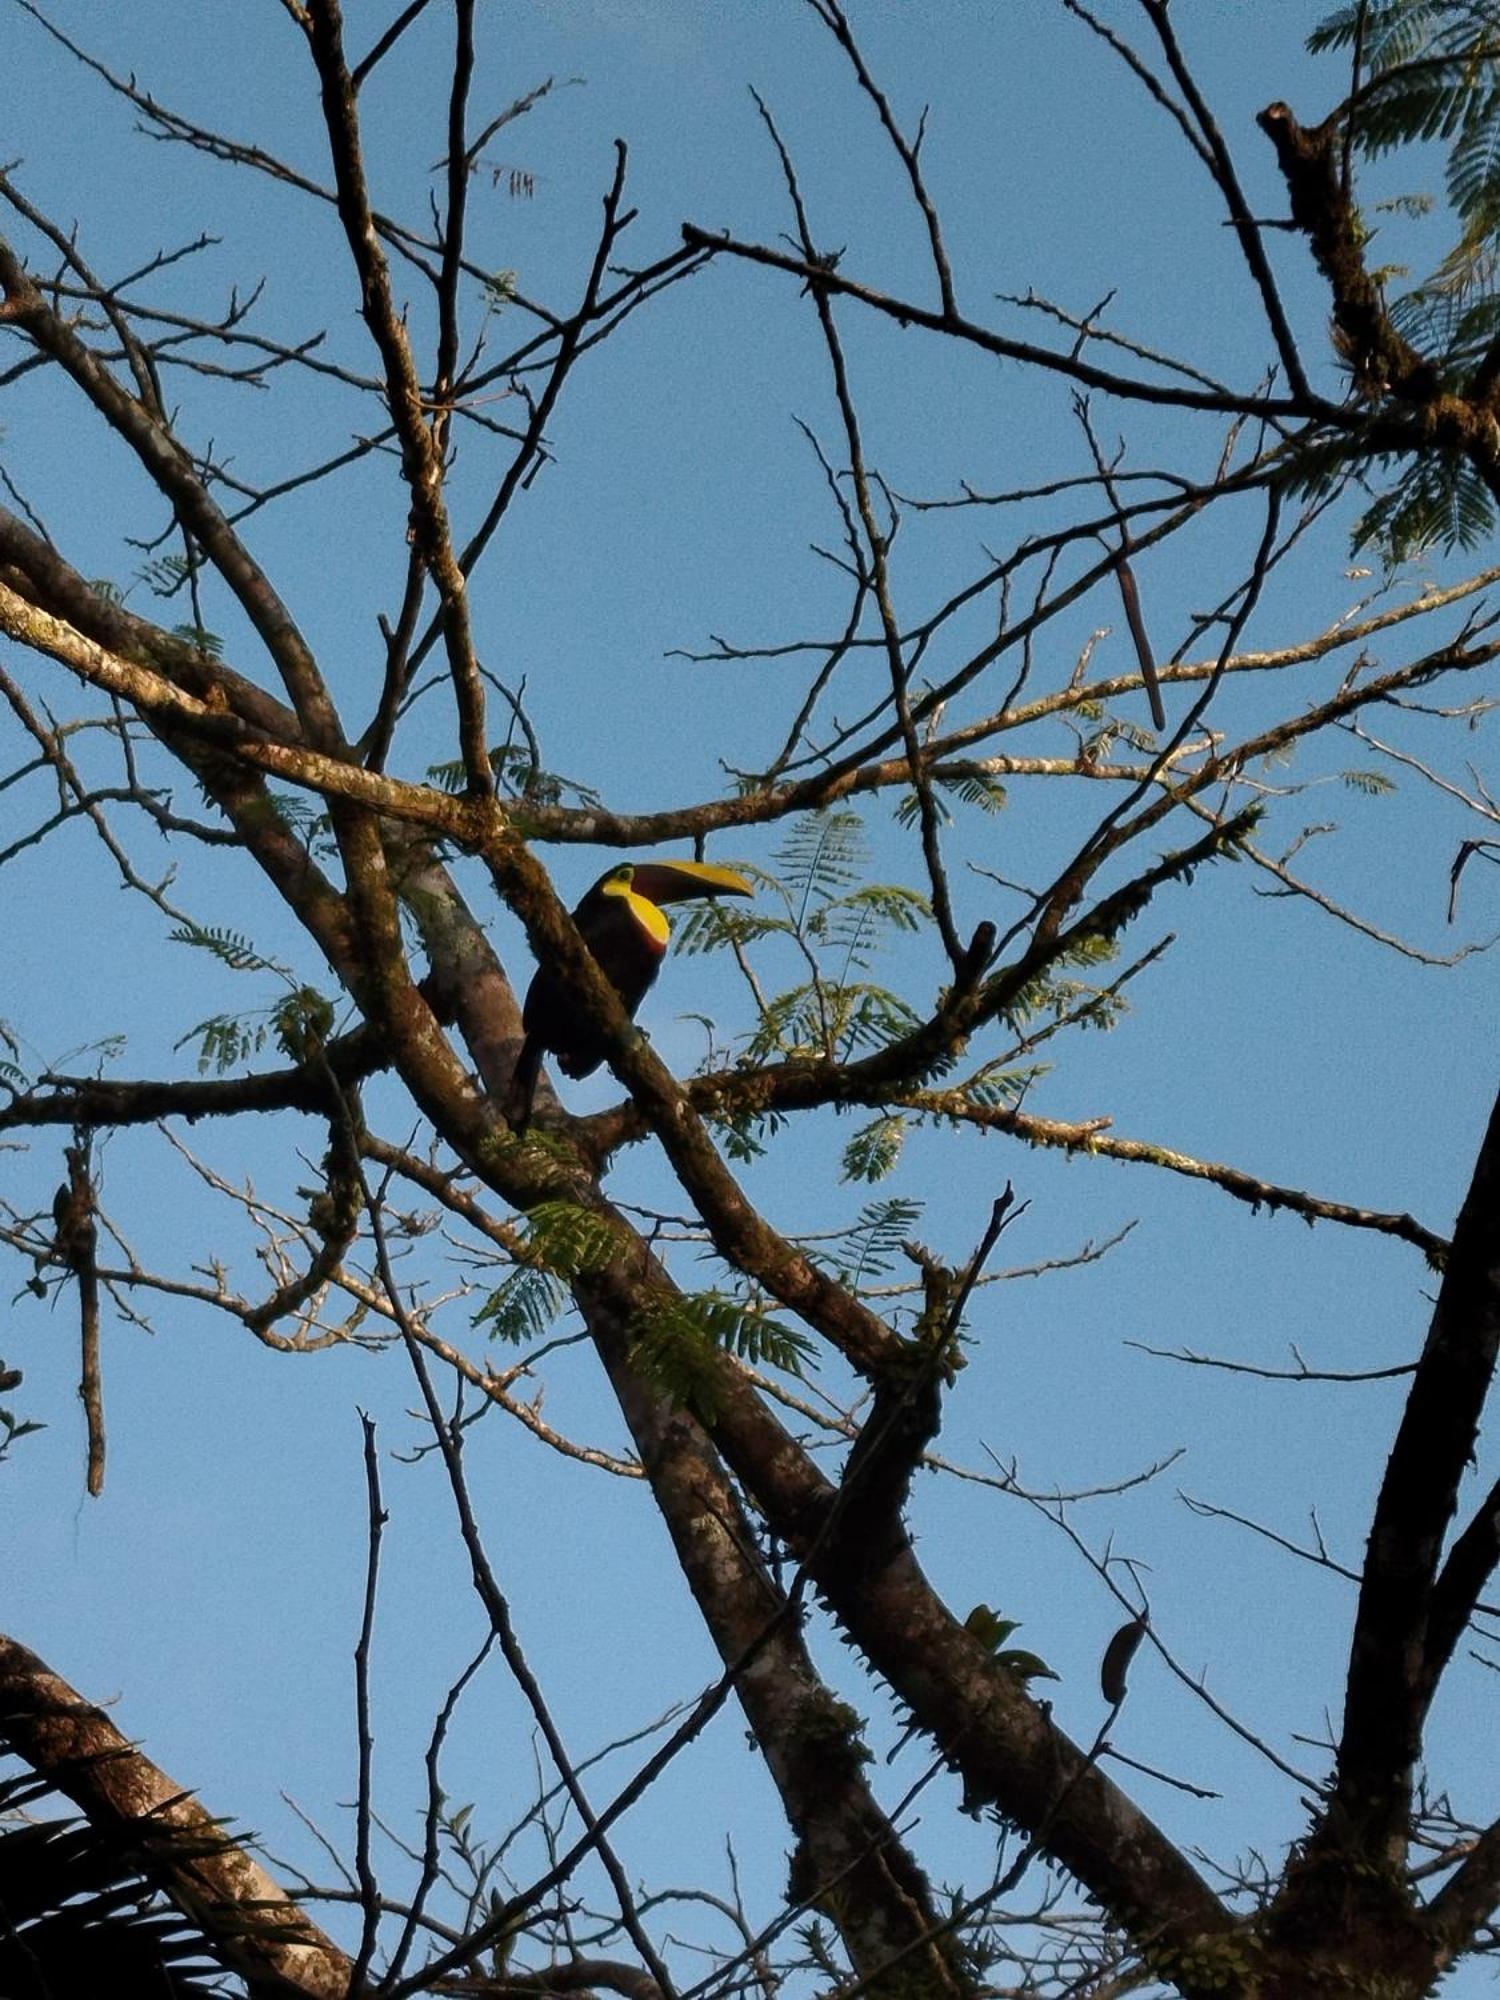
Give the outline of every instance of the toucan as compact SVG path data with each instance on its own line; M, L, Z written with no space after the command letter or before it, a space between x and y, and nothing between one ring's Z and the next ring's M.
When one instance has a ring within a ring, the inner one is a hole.
M752 884L737 872L715 865L690 861L622 863L599 878L572 912L572 920L601 968L632 1017L656 977L667 949L671 926L662 906L671 902L724 895L753 895ZM514 1073L511 1123L518 1134L526 1130L543 1053L553 1053L566 1076L580 1078L593 1073L604 1060L605 1043L579 1007L562 973L543 964L533 977L523 1008L524 1040Z

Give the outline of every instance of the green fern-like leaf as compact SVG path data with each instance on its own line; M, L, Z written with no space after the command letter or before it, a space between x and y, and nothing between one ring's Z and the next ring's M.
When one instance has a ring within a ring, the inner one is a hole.
M944 790L964 803L991 814L1002 811L1008 805L1008 794L1004 785L996 778L982 771L972 771L950 774L939 771L935 773L936 781Z
M842 1160L843 1178L847 1181L877 1182L888 1177L898 1164L902 1151L906 1129L905 1118L898 1114L883 1114L860 1129L846 1145Z
M1030 1088L1040 1079L1049 1073L1050 1065L1033 1064L1021 1066L991 1066L982 1071L964 1087L964 1095L973 1103L983 1107L1008 1108L1018 1104Z
M1466 109L1464 123L1449 155L1446 178L1447 192L1456 211L1467 222L1479 221L1487 231L1492 229L1500 212L1500 90L1492 85L1489 89L1474 92Z
M882 924L897 931L916 932L931 915L930 899L921 892L899 885L869 884L838 900L838 906L862 917L868 914Z
M796 823L775 855L775 865L792 905L804 914L813 897L826 898L842 893L857 877L866 849L861 815L849 809L825 808Z
M540 1202L526 1214L527 1246L539 1266L565 1279L608 1264L621 1248L618 1227L606 1216L562 1198Z
M1478 475L1469 463L1439 453L1421 459L1406 478L1377 499L1359 520L1353 538L1355 550L1374 546L1391 565L1414 559L1433 547L1473 549L1492 536L1496 523L1495 505Z
M273 972L285 977L290 976L282 965L261 955L244 935L224 927L206 927L183 923L169 933L171 941L181 942L209 953L235 972Z
M476 1328L486 1328L491 1338L517 1346L541 1338L556 1319L566 1296L565 1284L555 1272L523 1266L510 1274L500 1286L491 1291L472 1319Z
M446 760L428 766L424 774L428 784L451 795L457 795L463 791L467 782L467 772L462 760Z
M856 1221L831 1248L827 1243L807 1246L808 1254L851 1289L887 1273L904 1245L912 1236L923 1212L923 1203L908 1197L889 1197L873 1200L863 1206Z
M1357 0L1353 0L1327 15L1308 36L1306 46L1312 54L1352 48L1359 31L1362 16L1366 67L1374 74L1410 60L1424 49L1433 18L1443 10L1428 0L1378 0L1362 7Z
M744 946L775 935L795 936L795 927L790 918L763 910L705 900L694 904L673 924L673 948L678 955L693 956L738 945ZM772 880L760 871L738 864L750 879L766 883Z
M727 1351L754 1367L768 1367L800 1378L816 1354L810 1337L719 1291L665 1296L658 1305L637 1317L632 1329L632 1357L645 1376L676 1403L711 1415L715 1402L716 1380L714 1356Z
M174 636L193 646L202 652L215 658L222 657L223 641L221 637L201 625L193 624L179 624L173 627Z
M734 1117L714 1121L727 1155L738 1163L748 1164L763 1157L767 1150L767 1139L782 1127L786 1120L774 1113L764 1114L737 1113Z
M1394 793L1397 789L1395 782L1382 772L1371 770L1346 770L1340 774L1342 782L1349 788L1370 796Z
M894 804L894 815L898 824L904 828L911 828L920 822L922 811L921 795L914 789L898 795ZM930 794L937 824L942 828L952 823L952 814L943 799Z
M845 1056L853 1050L869 1050L885 1046L911 1032L919 1018L905 1002L886 989L863 981L839 987L817 989L809 982L767 1002L760 1022L746 1048L753 1062L767 1061L773 1056Z

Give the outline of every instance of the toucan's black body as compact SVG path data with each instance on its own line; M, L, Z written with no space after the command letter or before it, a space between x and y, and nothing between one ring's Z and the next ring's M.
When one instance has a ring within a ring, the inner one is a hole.
M732 871L703 863L621 864L596 882L572 913L573 922L632 1017L657 976L670 936L670 926L661 908L664 903L702 897L753 894L750 883ZM523 1007L525 1038L516 1068L513 1089L515 1130L525 1131L543 1053L554 1054L563 1073L577 1079L591 1074L604 1060L606 1045L578 1005L564 975L545 964L535 973Z

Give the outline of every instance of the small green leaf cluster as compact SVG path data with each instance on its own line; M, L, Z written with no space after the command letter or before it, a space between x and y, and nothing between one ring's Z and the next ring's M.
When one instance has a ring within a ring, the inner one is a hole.
M906 1119L901 1113L885 1113L859 1129L845 1146L842 1158L843 1179L872 1184L886 1178L899 1163L906 1133Z
M197 1044L199 1073L227 1074L261 1052L270 1038L292 1061L305 1062L322 1049L334 1027L335 1005L312 986L293 984L288 968L260 954L243 934L221 927L191 925L180 925L170 933L171 939L207 952L231 971L272 973L288 983L290 990L271 1007L239 1014L219 1013L199 1022L174 1042L175 1049Z
M224 1075L248 1062L264 1048L269 1032L269 1022L264 1017L217 1014L200 1021L174 1043L174 1050L196 1043L198 1073Z
M28 1087L30 1079L15 1058L19 1058L21 1051L19 1041L6 1022L0 1020L0 1083L14 1091L19 1091Z
M222 657L223 641L219 635L198 624L178 624L172 628L174 636L193 646L198 650L216 659Z
M1351 769L1340 773L1341 781L1349 788L1369 796L1381 796L1393 793L1397 790L1396 783L1383 772L1365 769Z
M39 1431L45 1427L41 1422L18 1417L7 1407L0 1405L0 1461L4 1460L13 1444L22 1437ZM20 1386L23 1377L20 1369L8 1367L0 1358L0 1393L6 1393Z
M270 1025L280 1049L293 1061L304 1062L321 1053L333 1029L335 1018L334 1004L313 987L301 985L270 1010Z
M1019 1626L1020 1621L1004 1618L985 1603L973 1607L965 1619L965 1629L976 1637L999 1666L1023 1686L1035 1679L1058 1679L1056 1673L1036 1654L1024 1649L1009 1648L1006 1643Z

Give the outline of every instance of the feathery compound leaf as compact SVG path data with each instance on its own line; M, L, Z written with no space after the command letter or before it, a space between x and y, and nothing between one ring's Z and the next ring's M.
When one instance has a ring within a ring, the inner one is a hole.
M906 1130L905 1118L898 1114L885 1114L860 1129L846 1145L842 1159L842 1178L847 1181L877 1182L887 1177L899 1162Z
M983 1070L964 1087L963 1095L972 1103L988 1108L1009 1107L1016 1105L1036 1082L1051 1072L1048 1063L1007 1067L997 1066Z
M1381 795L1393 793L1397 790L1396 784L1384 773L1372 770L1346 770L1341 774L1341 780L1347 787L1368 795Z
M924 893L899 885L870 884L840 899L837 906L863 915L869 914L891 928L909 932L918 932L924 920L931 917L931 902Z
M714 1356L725 1351L755 1367L769 1367L800 1378L817 1352L810 1337L723 1293L711 1292L665 1295L658 1306L638 1316L632 1328L632 1358L649 1380L675 1402L711 1415L715 1394Z
M542 1337L557 1317L566 1296L564 1282L555 1272L523 1266L510 1274L499 1287L492 1291L473 1317L472 1325L487 1328L491 1338L516 1346Z
M304 986L298 988L271 1010L270 1022L281 1050L294 1061L305 1062L322 1050L334 1028L335 1012L334 1004L314 988Z
M923 1203L910 1198L892 1197L866 1203L855 1223L840 1235L837 1248L830 1249L828 1243L803 1245L809 1255L848 1287L857 1288L861 1282L888 1272L897 1254L912 1235L923 1213Z
M1408 60L1425 46L1433 16L1442 11L1429 0L1386 0L1363 6L1356 0L1335 9L1308 36L1306 46L1312 54L1352 48L1359 30L1360 16L1364 15L1364 49L1366 66L1373 74Z
M599 794L587 786L535 765L526 750L516 743L493 746L488 753L488 762L500 788L509 797L542 805L553 805L568 797L585 807L599 804ZM454 796L464 791L467 784L467 768L462 760L445 760L426 767L426 782Z
M1500 217L1500 119L1500 88L1493 86L1475 93L1467 110L1464 129L1459 133L1449 157L1446 180L1450 202L1466 221L1478 221L1488 233Z
M775 855L776 870L791 901L804 915L810 898L831 898L856 879L866 851L861 815L849 809L825 808L796 823Z
M611 1219L571 1201L559 1198L538 1203L526 1216L527 1247L543 1269L565 1278L607 1265L619 1250L619 1233Z
M260 955L244 935L223 927L204 927L192 924L176 926L169 934L171 941L184 943L209 953L234 971L250 971L273 972L289 979L290 975L285 967Z
M937 783L942 789L966 804L992 814L1003 810L1008 804L1007 788L996 778L979 770L953 774L938 771L934 774Z
M1374 546L1388 562L1394 564L1413 559L1433 547L1471 549L1489 538L1497 522L1493 500L1474 469L1466 462L1436 453L1419 461L1406 479L1376 500L1357 523L1352 542L1356 550Z
M678 955L689 956L751 942L773 935L795 936L796 930L790 918L736 904L730 905L705 900L691 905L673 925L673 948ZM775 879L741 864L741 871L753 880L767 882Z
M174 636L195 647L200 651L216 659L223 654L223 637L197 624L180 624L172 627Z

